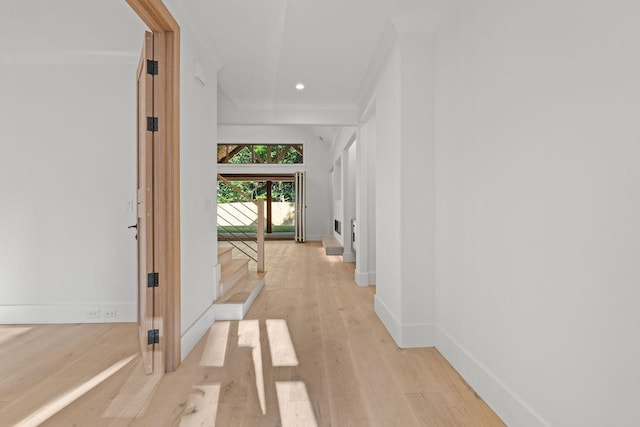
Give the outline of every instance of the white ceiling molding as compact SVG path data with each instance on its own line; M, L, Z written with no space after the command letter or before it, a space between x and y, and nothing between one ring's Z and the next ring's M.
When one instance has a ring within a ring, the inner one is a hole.
M386 26L375 52L370 62L364 77L357 92L356 101L360 112L363 113L367 105L370 101L375 84L388 56L396 42L398 35L397 27L390 21Z
M227 109L236 110L240 107L229 97L223 87L218 83L217 87L218 99L218 108L219 110L223 109Z
M333 142L335 138L337 133L340 128L331 126L313 126L312 129L313 134L317 137L319 144L325 144L330 146Z
M218 84L218 125L302 125L325 126L352 126L356 124L358 119L358 107L354 104L343 104L329 105L321 104L313 105L292 103L288 104L263 103L255 102L237 103L228 96L222 87Z
M361 109L360 123L362 124L367 123L372 116L376 111L376 99L374 96L370 96L368 101L366 105L362 108Z
M237 100L233 103L240 109L245 109L249 110L253 109L276 110L290 110L307 111L330 110L345 110L349 111L357 108L356 103L320 103L310 104L291 102L281 102L277 103L269 102L262 102L258 100L250 101Z
M252 136L232 137L220 136L218 138L218 144L238 144L242 145L247 144L272 145L284 144L286 145L290 144L295 145L304 145L306 143L304 139L300 138L284 137L272 138L274 137ZM243 125L242 128L247 129ZM234 166L238 164L230 164Z
M339 109L322 107L318 108L296 105L281 105L270 108L237 108L227 97L219 97L218 108L218 125L302 125L325 126L353 126L358 123L359 113L358 109L355 105L350 108L343 108Z
M331 143L331 150L334 154L334 161L338 159L342 155L342 150L351 143L355 139L356 135L357 127L340 127L342 128L337 128Z
M294 174L295 172L308 170L306 164L302 163L303 164L217 164L217 174L260 174L264 175L266 172L274 174Z
M356 102L363 117L370 108L373 101L371 97L374 89L374 86L387 58L396 42L399 33L431 33L437 31L441 21L441 16L438 12L426 10L417 11L411 10L398 15L390 19L380 40L362 81L356 95Z

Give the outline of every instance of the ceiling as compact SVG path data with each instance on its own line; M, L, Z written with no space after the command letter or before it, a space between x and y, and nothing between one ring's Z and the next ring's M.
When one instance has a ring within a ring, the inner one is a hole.
M440 0L189 0L164 0L170 8L179 8L181 17L221 66L218 77L223 99L228 99L237 109L271 110L288 108L297 111L358 111L365 84L376 51L391 21L397 26L409 17L417 16L429 6ZM107 55L137 62L144 26L124 0L1 0L0 5L0 61L21 61L51 51L50 57L62 51L79 52L83 55ZM314 132L324 140L331 140L336 128L315 127ZM350 120L307 120L308 124L354 123ZM295 84L304 81L305 91L296 91Z
M355 108L359 89L373 56L389 21L410 14L424 7L428 0L195 0L184 10L199 33L200 38L215 55L223 67L219 70L219 85L231 101L240 108L268 108L286 106L321 108ZM303 82L307 88L302 92L295 90L296 82Z

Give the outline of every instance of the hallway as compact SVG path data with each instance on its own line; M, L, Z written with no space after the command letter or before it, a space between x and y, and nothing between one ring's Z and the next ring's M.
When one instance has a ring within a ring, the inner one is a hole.
M44 425L181 426L215 425L222 426L286 425L357 426L419 426L438 425L491 426L504 424L459 376L435 349L398 349L373 312L374 287L360 288L353 283L353 265L342 263L340 257L327 257L319 243L268 242L267 247L268 282L243 322L217 322L175 373L164 375L147 407L141 403L137 419L121 411L119 417L113 410L115 402L125 397L129 401L139 400L140 393L131 393L132 384L144 387L134 362L53 417Z

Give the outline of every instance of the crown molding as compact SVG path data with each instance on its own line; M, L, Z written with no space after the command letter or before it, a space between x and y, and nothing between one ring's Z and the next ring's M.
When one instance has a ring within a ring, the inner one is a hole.
M234 104L232 99L224 103L218 103L218 125L311 125L334 126L352 126L358 123L359 110L355 104L347 105L339 104L333 105L327 104L313 105L303 104L241 103L237 108Z
M272 102L256 100L232 100L230 101L240 109L253 110L285 110L308 111L320 110L325 111L329 111L342 110L346 111L355 109L358 106L354 103L310 103L304 104L293 102Z
M411 10L396 16L389 20L384 30L377 47L371 59L356 95L355 102L363 116L372 104L372 96L376 82L388 57L392 50L398 38L399 34L408 33L433 33L437 31L441 22L441 13L430 10L421 10L419 11Z
M361 112L369 102L377 80L387 59L395 44L398 37L398 33L397 29L393 23L389 21L386 26L376 49L370 61L366 71L364 77L356 94L356 104Z

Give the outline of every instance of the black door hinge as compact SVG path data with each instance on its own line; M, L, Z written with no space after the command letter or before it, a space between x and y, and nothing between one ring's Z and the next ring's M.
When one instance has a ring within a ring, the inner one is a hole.
M150 60L146 60L146 65L147 69L146 70L147 74L152 75L158 75L158 61Z
M160 339L159 334L159 330L157 329L150 329L152 330L148 330L148 345L159 344Z
M147 117L147 131L155 132L158 131L158 118L156 117Z
M152 273L148 273L148 281L147 285L150 289L151 288L159 287L159 273L155 272L150 272Z

